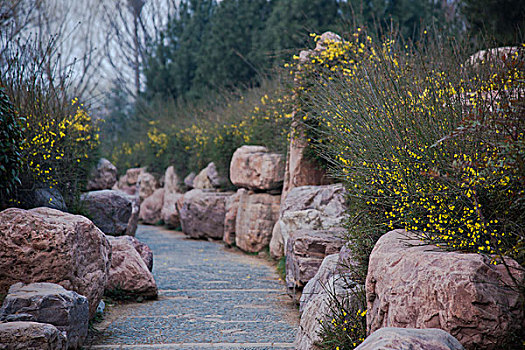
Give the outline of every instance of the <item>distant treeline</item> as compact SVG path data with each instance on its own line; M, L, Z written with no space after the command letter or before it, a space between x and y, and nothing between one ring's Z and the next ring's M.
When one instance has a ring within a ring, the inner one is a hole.
M388 27L393 25L407 37L418 36L422 23L435 23L452 27L456 17L456 5L433 0L406 0L396 1L374 0L365 2L357 0L342 1L336 0L225 0L218 2L214 0L186 0L181 2L177 12L172 15L168 25L160 34L150 51L151 55L143 67L146 80L144 97L149 100L155 97L190 98L200 98L206 91L254 84L263 75L270 73L272 67L284 60L290 60L298 50L308 45L309 33L318 33L329 30L341 33L349 30L356 23L372 26Z

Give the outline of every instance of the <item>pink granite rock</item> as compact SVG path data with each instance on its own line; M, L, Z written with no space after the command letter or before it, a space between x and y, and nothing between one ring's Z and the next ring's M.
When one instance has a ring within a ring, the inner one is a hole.
M525 321L524 302L517 291L509 286L513 284L503 264L491 265L489 257L478 254L467 254L456 252L444 252L433 246L420 246L420 241L410 239L409 234L401 230L395 230L386 234L379 239L370 256L366 287L368 308L367 319L369 333L383 327L422 328L441 328L459 340L466 349L498 349L513 334L522 334ZM523 282L525 273L513 259L506 259L507 263L517 280Z
M238 148L234 153L230 165L230 179L233 184L237 186L254 190L273 190L278 189L282 186L284 178L284 172L285 160L283 155L269 152L267 148L262 146L245 146Z
M147 298L157 298L157 287L153 276L140 255L135 248L132 242L129 241L127 237L108 237L112 247L112 254L111 267L109 271L108 281L106 285L106 290L111 291L118 290L129 295L140 296Z
M186 193L183 198L183 204L180 210L180 216L182 231L189 236L193 238L207 238L222 239L224 234L225 208L225 199L234 193L217 192L210 190L203 190L195 189Z
M139 217L145 224L149 224L153 225L158 223L162 218L161 212L164 204L164 198L165 188L159 188L154 191L153 194L144 199L140 206L140 212Z
M316 231L307 229L296 231L291 234L287 244L286 261L286 283L289 288L297 287L302 288L316 274L324 259L328 255L339 253L340 250L344 243L342 239L340 238L344 230L340 228L333 228L335 229Z
M101 158L96 167L91 173L90 178L87 184L87 191L98 190L111 189L113 185L117 182L117 168L108 160L104 158Z
M238 210L239 201L241 196L247 190L241 188L233 195L225 199L225 209L224 234L223 241L230 246L235 244L236 225L236 221Z
M176 228L180 226L180 219L179 212L177 208L177 203L183 198L183 194L170 192L165 192L164 197L164 203L161 212L161 217L164 222L168 227L172 228Z
M111 260L111 247L105 235L87 218L47 208L38 208L26 211L26 210L11 208L0 213L0 294L6 294L10 286L18 281L26 284L36 282L45 282L56 283L69 290L74 291L88 298L89 302L90 317L93 317L104 292Z
M242 250L248 252L259 252L269 245L271 238L273 228L279 216L280 195L274 195L263 193L243 192L240 196L238 206L236 223L235 228L235 238L236 246Z

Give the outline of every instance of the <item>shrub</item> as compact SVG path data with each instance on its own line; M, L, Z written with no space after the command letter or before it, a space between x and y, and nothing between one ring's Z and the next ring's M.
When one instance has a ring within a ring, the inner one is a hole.
M146 166L154 172L161 172L172 164L181 178L191 171L197 172L213 161L221 174L228 175L232 155L237 148L246 144L263 145L274 151L285 153L292 113L292 105L291 90L284 79L277 77L273 81L267 80L259 87L249 89L210 95L207 99L191 103L168 101L155 101L149 105L140 104L138 109L139 117L135 118L138 132L132 133L121 140L121 146L113 148L110 158L119 169L125 169L134 166Z
M63 195L67 205L73 209L80 190L84 187L88 171L92 165L92 157L98 144L98 126L89 114L86 107L77 99L69 97L67 72L60 72L48 56L55 44L53 40L41 51L41 44L29 40L15 52L8 50L4 52L2 69L0 73L0 80L12 102L14 111L18 117L20 133L11 138L12 142L21 136L16 147L21 161L20 181L15 191L10 192L11 201L23 202L35 188L57 188Z
M304 105L304 124L309 130L314 145L329 164L333 175L344 182L349 198L348 238L361 265L359 272L362 281L366 276L369 255L379 236L392 229L400 228L413 232L426 244L436 244L444 249L490 255L494 264L505 263L503 256L514 257L523 267L525 262L524 149L524 110L525 73L522 47L505 57L496 57L474 65L467 63L466 45L442 37L439 33L425 33L418 43L403 43L394 36L375 41L362 30L358 30L348 40L327 43L327 50L312 57L295 72L302 83L298 89ZM525 290L521 281L515 281L514 288Z
M5 91L4 87L0 86L0 209L7 205L8 198L11 198L17 186L21 185L19 177L20 169L22 161L22 156L20 150L22 142L22 131L21 126L23 119L19 118L14 109Z

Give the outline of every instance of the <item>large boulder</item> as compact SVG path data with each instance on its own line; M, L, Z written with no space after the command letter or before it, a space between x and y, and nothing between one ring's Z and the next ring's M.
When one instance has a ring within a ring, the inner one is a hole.
M182 231L189 236L193 238L207 238L222 239L224 234L225 208L225 199L234 193L225 193L195 189L186 193L183 198L183 203L180 212L180 216Z
M120 191L110 190L102 190L89 192L81 195L81 202L83 207L92 219L94 224L102 230L106 234L116 236L127 234L127 228L133 213L133 204L128 195Z
M117 168L108 160L104 158L101 158L96 166L91 173L87 186L87 191L110 189L114 186L117 181Z
M523 334L525 321L524 302L516 288L512 288L514 282L503 264L492 265L490 257L478 254L467 254L456 252L445 252L433 246L422 246L420 241L411 237L409 233L398 229L386 234L379 239L370 256L366 287L368 308L367 319L369 334L383 327L422 328L441 328L459 340L466 349L498 349L514 335ZM506 259L506 264L518 282L523 283L525 273L513 259Z
M140 205L140 212L139 216L142 221L146 224L157 224L162 218L161 212L164 204L164 200L165 188L159 188L154 191L152 195L148 196Z
M31 208L46 207L63 211L67 211L67 206L63 197L59 190L55 187L43 187L41 188L37 188L26 193L20 198L21 202L21 206L25 208Z
M21 283L16 283L9 289L9 293L5 299L0 310L0 318L8 321L13 320L19 321L21 317L25 321L30 321L51 324L66 334L68 348L76 349L80 348L88 333L89 309L87 298L72 291L68 291L61 286L53 283L34 283L25 285Z
M151 174L147 172L143 171L143 172L139 174L137 182L139 190L139 196L141 203L155 192L156 189L160 187L160 185L156 178Z
M146 298L156 298L158 293L156 284L153 276L140 255L137 251L132 242L126 237L108 237L112 248L112 253L111 266L106 287L106 292L116 292L134 296L138 296Z
M275 190L281 188L284 180L284 175L285 159L283 155L269 152L267 148L262 146L242 146L234 152L230 165L230 179L233 184L239 187L247 188L253 190Z
M338 228L334 228L336 229L316 231L306 229L293 232L288 240L286 256L286 283L289 288L297 287L302 288L316 274L324 259L328 255L339 253L339 252L344 243L340 237L345 230Z
M138 240L137 238L129 236L122 236L121 239L124 239L131 243L135 249L139 254L149 270L150 271L152 271L153 265L153 253L150 247L146 244Z
M279 216L280 195L274 195L263 193L243 192L240 196L238 206L235 228L235 242L237 247L246 252L259 252L269 245L273 227Z
M193 179L193 188L198 189L209 189L218 188L224 186L227 182L226 178L219 173L215 164L215 163L211 162Z
M347 285L344 279L337 275L333 275L328 278L323 290L313 296L306 305L301 316L299 328L297 332L294 344L296 350L313 350L319 348L315 345L322 340L320 334L322 327L321 322L330 322L334 316L333 310L340 305L344 305L352 312L357 312L357 310L363 310L364 306L359 295L363 293L363 285L355 285L351 286Z
M67 342L65 337L55 326L48 324L33 322L11 322L7 323L0 323L0 350L67 350Z
M178 176L175 171L174 166L169 166L166 170L164 176L164 188L167 194L168 193L181 193L182 191L181 182Z
M56 283L64 287L88 298L89 302L90 317L93 317L103 294L111 261L111 247L105 235L87 218L47 208L41 208L26 210L12 208L0 212L0 294L6 294L10 286L17 282L29 283L38 282L47 282Z
M317 162L307 155L306 149L308 145L307 139L304 128L299 120L296 120L298 114L294 113L291 129L292 133L288 150L285 168L285 172L282 196L284 200L290 191L295 187L324 185L329 183L326 172Z
M318 230L325 230L334 227L341 226L345 217L345 194L343 186L339 183L334 185L314 186L307 186L297 187L291 190L281 203L279 220L277 221L278 228L274 228L274 234L270 245L272 256L276 258L283 256L285 249L286 243L291 232L303 229Z
M240 188L234 195L230 196L225 199L225 210L224 233L223 240L226 244L231 246L235 244L235 238L236 222L239 204L240 199L242 194L248 190Z
M338 267L339 254L330 254L325 257L322 262L317 272L314 277L310 279L304 287L300 299L300 313L302 313L309 301L313 300L317 295L324 293L328 283L329 279L333 276L339 274Z
M180 202L184 195L180 193L170 192L164 192L164 200L163 205L161 211L161 218L168 227L172 228L176 228L180 226L180 219L179 212L176 204Z
M357 350L397 349L425 350L464 350L464 347L452 336L448 333L440 329L423 329L401 328L385 327L376 331L366 338L364 342L354 349Z
M134 195L138 193L139 189L138 187L139 185L138 180L141 173L145 172L145 168L131 168L126 171L126 174L120 177L117 183L113 186L112 190L119 190L124 192L130 195Z

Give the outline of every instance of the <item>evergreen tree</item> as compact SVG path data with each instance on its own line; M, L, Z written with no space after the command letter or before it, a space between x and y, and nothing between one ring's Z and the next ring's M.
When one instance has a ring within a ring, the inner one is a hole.
M223 0L215 10L202 44L200 59L198 62L197 75L199 86L215 89L225 87L231 87L252 82L259 71L267 66L267 60L256 47L257 34L263 30L270 12L271 4L266 0Z
M525 1L521 0L462 0L460 4L462 13L465 17L472 35L475 36L481 33L486 33L494 37L498 45L512 45L519 44L523 39L525 27Z

